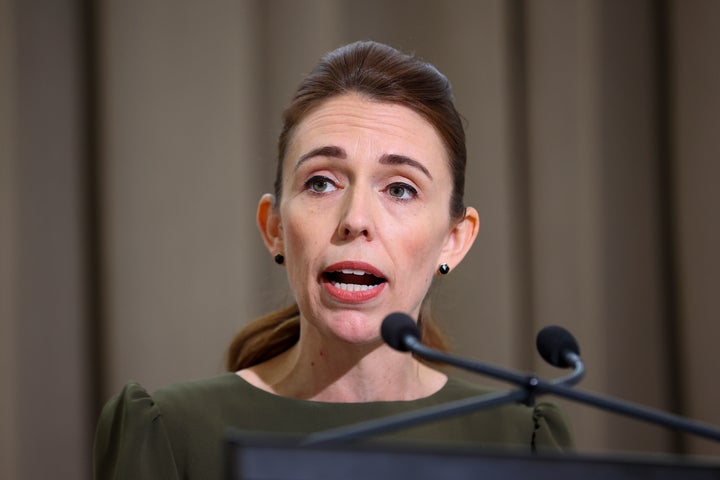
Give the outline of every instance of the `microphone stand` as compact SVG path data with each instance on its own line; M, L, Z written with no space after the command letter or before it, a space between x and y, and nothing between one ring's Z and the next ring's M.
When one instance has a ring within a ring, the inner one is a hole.
M571 388L567 385L576 383L583 374L584 368L578 356L575 365L575 373L553 382L544 381L532 376L525 376L462 358L442 353L425 346L415 337L407 335L404 340L409 350L421 357L450 364L465 369L515 383L525 385L525 391L529 391L530 399L539 394L551 394L619 414L672 428L714 440L720 442L720 429L677 415L626 401L622 401L614 398Z

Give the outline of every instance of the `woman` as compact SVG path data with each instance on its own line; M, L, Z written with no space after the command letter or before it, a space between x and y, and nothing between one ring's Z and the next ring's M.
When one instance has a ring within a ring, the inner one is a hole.
M384 345L379 334L381 320L392 311L406 312L418 320L426 344L444 349L444 342L430 315L425 299L434 276L445 275L460 263L476 238L479 223L477 211L462 204L466 155L462 122L453 105L449 83L434 67L386 46L371 42L358 42L327 54L300 86L284 116L284 128L280 136L275 194L261 197L257 215L260 231L270 254L286 272L297 304L257 320L239 333L229 349L228 373L215 378L175 385L150 395L137 384L130 384L105 407L98 427L95 448L97 478L219 478L222 471L222 436L225 428L301 435L483 394L486 390L450 377L409 355L399 353ZM401 440L439 441L485 445L515 445L526 449L566 447L571 441L562 419L554 407L513 405L399 431L386 437Z

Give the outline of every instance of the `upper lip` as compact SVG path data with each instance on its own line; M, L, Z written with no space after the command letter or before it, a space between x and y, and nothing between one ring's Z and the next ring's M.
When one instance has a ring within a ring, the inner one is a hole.
M346 270L361 271L372 275L381 279L385 280L386 276L379 269L368 263L360 261L340 261L329 266L322 272L324 274Z

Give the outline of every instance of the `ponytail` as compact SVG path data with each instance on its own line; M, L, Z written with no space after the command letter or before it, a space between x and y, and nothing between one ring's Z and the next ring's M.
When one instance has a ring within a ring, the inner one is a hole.
M252 322L239 331L232 341L228 350L227 365L228 371L238 371L266 361L287 350L297 343L300 334L299 311L297 304L292 305L261 317Z

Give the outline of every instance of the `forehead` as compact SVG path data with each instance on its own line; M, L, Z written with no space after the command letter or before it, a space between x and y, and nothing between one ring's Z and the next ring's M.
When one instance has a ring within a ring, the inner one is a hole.
M411 155L425 161L441 160L446 163L447 155L444 143L434 127L422 116L410 108L397 104L377 101L357 94L347 94L327 100L308 114L297 126L290 141L286 160L294 161L307 150L320 147L326 144L341 144L346 148L369 148L381 154L392 153Z

